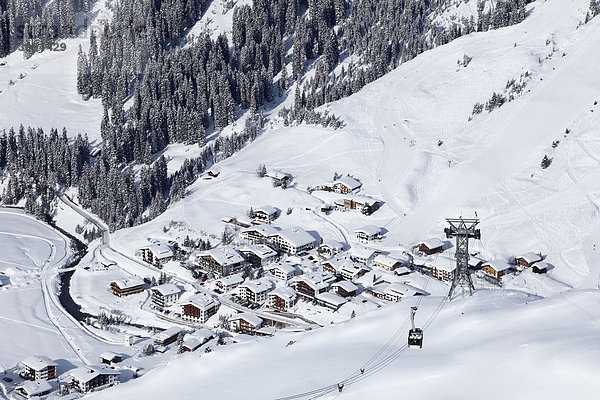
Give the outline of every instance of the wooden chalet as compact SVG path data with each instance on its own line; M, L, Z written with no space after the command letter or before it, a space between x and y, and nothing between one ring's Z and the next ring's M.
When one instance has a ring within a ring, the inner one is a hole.
M144 288L144 283L142 279L138 277L133 277L111 282L110 287L113 294L119 297L121 297L143 292Z
M23 366L25 367L24 372L25 378L32 381L39 380L49 380L56 379L56 372L58 364L45 356L31 356L22 361Z
M501 282L503 276L507 274L511 267L506 261L497 259L487 262L483 263L481 269L482 273L491 278L499 282Z
M351 297L356 296L358 288L355 284L347 280L343 280L332 284L331 288L331 292L343 297Z
M285 311L289 310L295 304L297 299L297 295L295 291L290 287L278 287L269 293L267 297L267 305L268 307L276 310Z
M354 261L370 266L373 264L375 257L381 253L377 250L361 246L353 246L349 252L350 256Z
M393 271L402 266L402 261L389 255L379 254L373 259L374 266L386 269L386 270Z
M277 218L279 214L279 210L277 208L270 206L263 206L253 209L253 223L264 223L269 224Z
M186 336L181 346L182 350L188 352L193 352L213 338L214 338L214 333L207 329L200 329Z
M344 247L344 244L338 241L334 240L325 240L324 242L320 244L318 250L320 254L331 257L343 251Z
M427 255L432 255L443 251L443 241L438 238L433 238L420 243L415 246L419 251Z
M535 262L531 267L533 272L536 273L540 274L545 273L550 269L550 267L548 263L541 261L537 261L539 262Z
M292 282L292 286L299 295L313 299L319 294L326 292L335 280L335 278L332 274L325 272L320 273L316 271L315 273L307 274L295 278Z
M253 335L263 324L263 320L257 316L251 313L242 313L233 316L229 319L230 329L234 332Z
M532 252L528 252L520 256L516 257L515 262L516 260L517 266L518 265L525 268L527 268L534 266L532 265L543 260L543 257L539 254Z
M345 194L357 192L361 187L362 183L356 179L348 175L341 177L332 183L331 188L334 192Z
M198 293L181 303L182 311L181 317L185 320L197 323L204 323L212 316L216 314L220 303L212 297L203 293Z
M211 271L216 275L220 277L227 276L242 271L246 265L245 258L243 254L233 247L224 246L211 249L198 254L197 261L201 268L207 271Z
M357 211L365 215L370 215L376 211L381 207L382 202L368 196L356 195L352 195L348 194L341 199L334 201L335 207L340 210L348 211L352 210Z
M179 335L184 332L182 328L176 327L172 327L164 331L158 333L154 335L154 343L157 345L166 346L176 341Z
M39 379L41 380L27 381L15 387L15 392L19 395L26 399L37 398L50 394L53 390L52 385L48 381L44 379Z
M112 365L118 363L122 361L122 356L119 354L109 351L107 351L100 354L100 359L101 363L109 365Z

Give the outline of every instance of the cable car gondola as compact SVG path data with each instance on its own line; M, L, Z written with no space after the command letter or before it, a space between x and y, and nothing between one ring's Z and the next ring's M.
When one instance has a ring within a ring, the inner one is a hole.
M408 348L415 348L417 347L422 348L423 336L423 331L419 328L415 328L414 317L418 307L412 307L411 312L411 317L412 329L410 329L408 336Z

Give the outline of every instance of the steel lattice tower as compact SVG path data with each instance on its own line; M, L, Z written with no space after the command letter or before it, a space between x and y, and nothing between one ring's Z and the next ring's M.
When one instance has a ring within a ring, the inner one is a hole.
M445 219L451 226L444 229L447 238L456 237L456 268L453 275L453 280L449 291L448 298L451 299L456 288L460 287L464 290L468 290L470 296L475 289L470 275L468 269L469 265L468 262L469 258L468 243L469 238L480 239L480 230L475 228L479 221L478 219L469 219L457 218L455 219Z

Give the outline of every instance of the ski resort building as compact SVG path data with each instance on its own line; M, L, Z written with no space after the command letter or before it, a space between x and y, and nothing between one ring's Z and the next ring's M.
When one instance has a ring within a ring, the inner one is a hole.
M209 295L202 293L198 293L181 303L182 311L181 317L185 320L197 323L204 323L212 316L216 314L219 307L219 302Z
M119 297L121 297L143 292L144 288L144 283L142 279L138 277L133 277L111 282L110 287L113 294Z
M69 375L71 377L70 386L81 393L86 393L118 384L118 378L120 373L113 370L98 368L80 367L70 372Z
M234 332L249 334L253 335L263 324L263 320L259 317L253 314L249 313L243 313L232 316L229 320L230 326L230 330Z
M246 264L243 254L231 247L218 247L198 254L197 261L201 268L207 271L211 271L220 277L226 276L242 271Z
M349 301L345 298L340 296L334 293L328 292L324 292L316 295L315 299L318 304L336 311L344 304Z
M343 297L349 297L356 296L358 288L355 284L347 280L337 282L333 283L331 287L331 292Z
M275 235L279 232L279 228L274 227L270 225L261 225L259 226L255 226L243 229L240 234L240 237L245 240L252 244L267 244L270 242L270 238Z
M381 230L378 226L372 225L367 225L363 227L356 230L355 231L356 238L359 243L363 243L365 244L375 240L380 239L381 235Z
M15 387L15 392L24 398L28 399L35 398L39 398L48 394L52 392L53 389L50 383L44 379L39 380L28 381L21 384Z
M279 212L277 208L270 206L263 206L253 209L253 223L264 223L269 224L277 218Z
M169 307L177 302L182 294L182 290L174 284L168 283L151 288L151 294L152 303L160 307Z
M296 303L297 299L297 295L295 291L290 287L278 287L269 293L267 297L267 306L270 308L282 311L288 311Z
M511 267L506 261L497 259L484 263L483 263L481 271L487 276L490 277L499 282L501 282L503 276L508 273L508 272Z
M362 183L356 179L348 175L340 178L333 182L331 186L331 190L335 192L344 194L353 193L357 191L362 187Z
M314 273L302 275L293 279L291 285L299 295L313 299L319 294L327 291L335 280L335 277L331 274L327 272L314 272Z
M180 327L172 327L164 331L160 332L154 335L154 343L157 345L166 346L176 341L178 337L183 331Z
M238 294L241 299L249 301L258 304L263 302L267 299L267 295L274 287L273 282L266 279L260 279L262 280L249 281L243 284L238 287Z
M543 260L543 257L539 254L532 252L528 252L520 256L516 257L516 263L521 266L525 268L527 268L531 267L536 263Z
M402 266L402 262L398 259L391 256L390 255L378 254L373 261L374 266L386 269L386 270L393 271Z
M403 297L427 295L427 293L415 287L405 283L399 282L386 283L384 282L380 282L366 289L368 292L378 298L390 301L399 302Z
M378 251L373 249L360 246L353 246L350 250L350 256L353 260L357 262L362 263L368 266L372 265L376 256L381 253Z
M161 268L164 263L171 261L174 257L174 250L172 246L168 244L157 241L146 246L140 248L139 253L143 261L155 266L156 267Z
M265 267L267 265L275 261L278 257L278 253L274 250L268 246L263 244L256 245L252 245L239 249L245 256L247 262L251 264L253 268Z
M338 275L347 280L352 281L361 277L365 274L371 270L371 268L362 263L354 262L347 258L332 258L321 263L323 271Z
M245 280L238 274L233 274L221 278L216 281L215 286L224 293L235 288L241 284Z
M43 356L31 356L22 361L23 366L25 367L24 374L27 379L32 381L39 380L49 380L56 379L56 371L58 364L47 357Z
M441 263L431 267L431 276L439 280L444 281L451 281L453 278L453 274L456 267L456 263Z
M320 244L319 249L318 249L320 254L331 257L341 252L344 248L344 244L340 242L333 240L327 240Z
M266 269L268 270L269 274L279 279L286 281L291 279L295 276L300 272L296 266L286 262L280 262L270 266Z
M420 243L414 246L418 249L418 251L423 253L427 255L432 255L443 251L443 243L441 239L437 238L432 238Z
M317 239L300 227L294 227L282 230L270 236L270 240L276 248L280 249L283 252L289 254L295 254L313 249L317 246Z
M381 207L381 201L375 199L368 196L354 195L348 195L344 196L344 198L337 200L334 203L337 209L346 211L353 210L358 211L365 215L370 215L376 211Z

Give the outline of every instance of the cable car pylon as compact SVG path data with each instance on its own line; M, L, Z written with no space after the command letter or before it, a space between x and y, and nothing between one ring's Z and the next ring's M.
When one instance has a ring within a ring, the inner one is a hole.
M447 238L456 237L456 269L454 270L452 283L448 295L448 299L452 299L452 295L457 287L461 287L463 291L467 290L471 296L475 289L470 275L468 269L469 265L468 262L469 258L468 243L469 238L481 239L480 229L474 229L479 222L479 219L450 218L445 220L450 224L450 227L444 229Z

